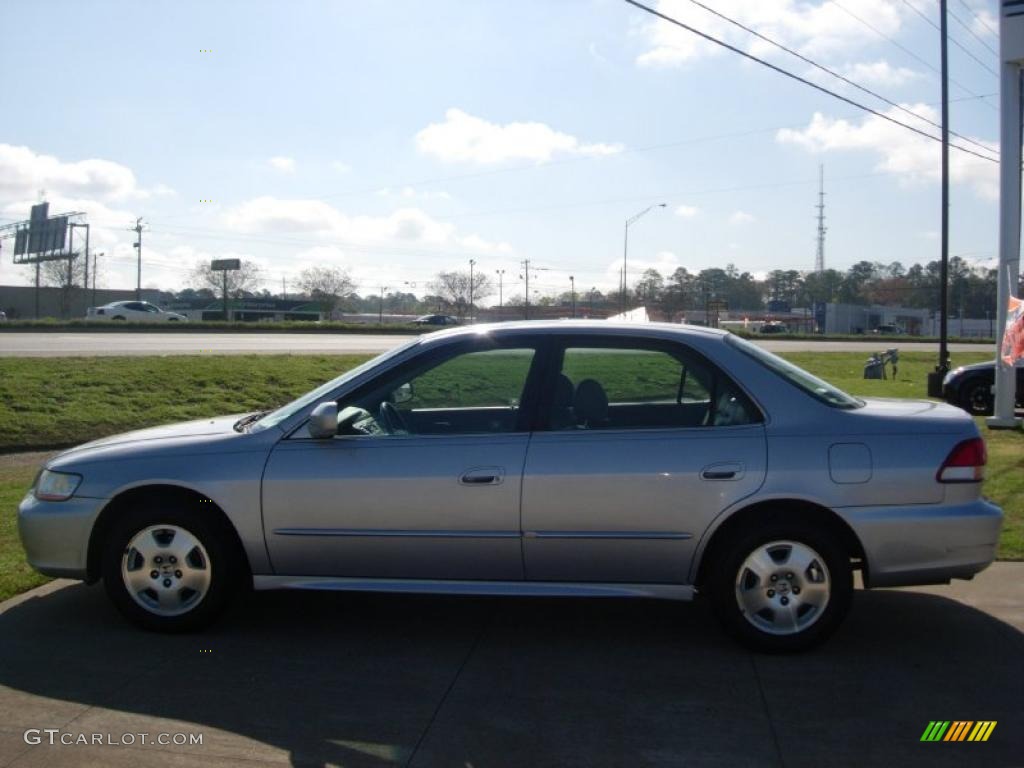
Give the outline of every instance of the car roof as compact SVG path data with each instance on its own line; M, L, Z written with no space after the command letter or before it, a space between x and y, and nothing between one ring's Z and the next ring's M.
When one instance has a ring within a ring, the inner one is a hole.
M729 331L698 326L659 322L634 323L603 320L535 320L471 325L441 330L421 336L423 343L482 335L491 335L498 337L507 335L540 334L577 334L595 335L602 334L645 337L656 337L671 334L709 338L721 338L729 335Z

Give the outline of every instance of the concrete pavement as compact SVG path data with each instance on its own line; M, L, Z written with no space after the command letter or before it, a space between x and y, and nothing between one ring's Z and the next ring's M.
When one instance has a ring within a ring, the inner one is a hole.
M0 357L94 356L212 354L308 354L379 353L410 340L414 336L379 334L274 333L150 333L138 332L62 333L2 332L0 336ZM757 342L771 351L828 351L879 352L892 345L905 352L918 351L937 353L937 343L876 341L803 341L766 339ZM951 352L981 352L995 354L991 345L955 343L948 346Z
M264 764L371 766L947 766L1010 766L1024 763L1024 564L997 564L971 582L925 589L859 592L848 622L825 648L800 656L770 657L750 654L723 637L703 605L611 600L486 599L265 592L247 598L206 634L170 637L143 633L125 624L108 605L101 588L58 581L0 606L0 766L136 766L154 761L171 766L256 766ZM57 746L25 744L24 731L30 728L77 734L202 733L202 746ZM919 739L930 719L999 721L988 743L920 743Z

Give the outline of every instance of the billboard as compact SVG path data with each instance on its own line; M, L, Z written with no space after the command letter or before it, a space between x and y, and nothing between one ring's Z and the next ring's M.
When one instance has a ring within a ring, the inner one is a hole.
M225 271L240 270L240 259L236 258L234 259L226 259L212 260L211 265L211 271Z
M14 259L16 263L30 263L53 259L68 258L69 254L63 252L67 244L67 234L70 218L66 215L48 218L48 203L42 203L32 207L29 221L21 224L15 233Z

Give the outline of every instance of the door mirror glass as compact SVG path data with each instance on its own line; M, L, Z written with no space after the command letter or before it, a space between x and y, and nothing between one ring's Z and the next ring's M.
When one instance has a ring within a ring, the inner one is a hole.
M313 439L322 439L333 438L338 432L338 410L337 403L333 401L326 401L317 405L311 413L308 425L308 432Z
M391 402L395 404L401 404L406 403L412 400L414 396L414 391L412 382L406 382L391 392Z

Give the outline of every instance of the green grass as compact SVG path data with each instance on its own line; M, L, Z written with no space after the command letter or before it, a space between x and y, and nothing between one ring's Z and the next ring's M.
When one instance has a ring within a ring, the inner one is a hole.
M0 601L4 600L49 580L29 567L25 560L18 536L15 510L31 483L36 471L35 466L11 466L4 464L0 456L0 510L4 510L0 517Z
M74 444L131 429L189 419L268 408L284 403L365 360L367 356L198 356L95 358L0 358L0 452ZM926 393L925 381L935 356L925 353L903 353L895 380L863 380L864 353L799 352L784 356L854 395L923 398ZM1004 559L1024 559L1024 432L991 432L978 420L989 449L989 467L983 491L1007 512L998 555ZM36 467L0 455L0 559L0 600L47 580L27 568L17 538L14 510L31 482ZM476 361L466 361L467 368L422 381L415 394L422 404L441 404L454 395L470 404L503 404L517 395L509 391L494 392L499 382ZM655 359L637 367L619 381L598 357L573 361L575 378L587 375L602 377L610 391L628 392L640 377L650 384L674 385L674 375ZM954 354L954 365L992 358L989 352ZM516 366L520 380L525 374L525 356L510 356L510 365Z
M367 359L365 355L273 356L197 356L98 358L0 358L0 451L22 450L75 444L119 432L178 421L264 409L284 403Z

